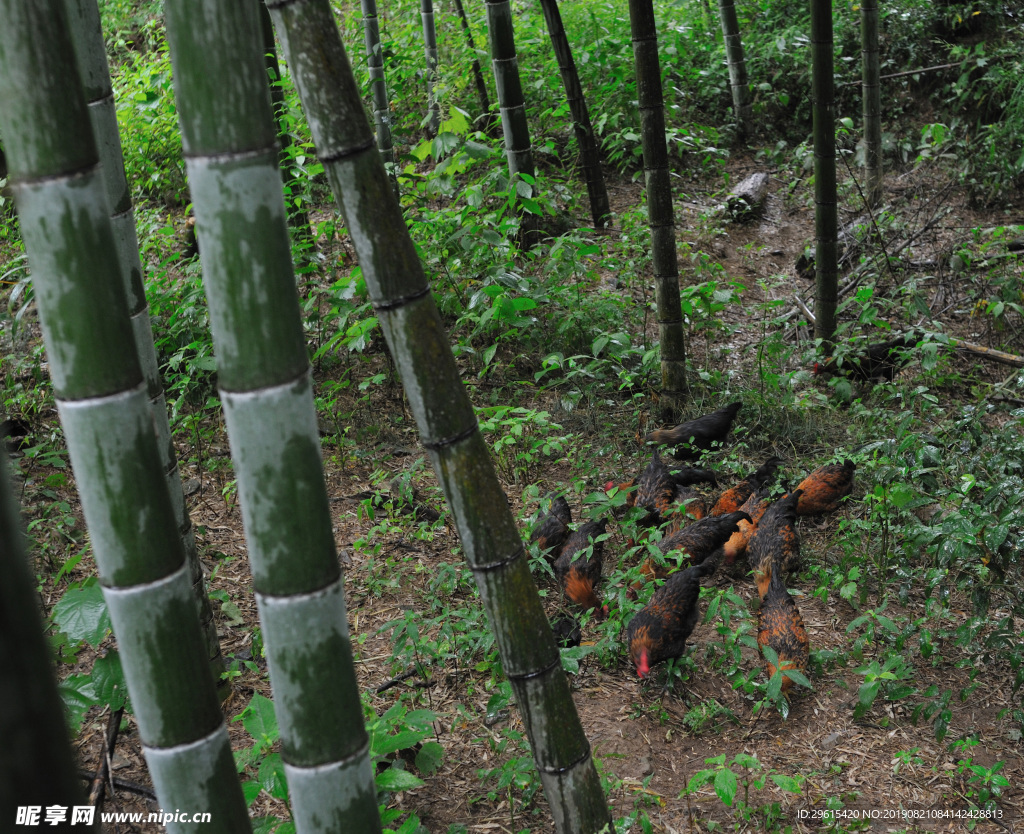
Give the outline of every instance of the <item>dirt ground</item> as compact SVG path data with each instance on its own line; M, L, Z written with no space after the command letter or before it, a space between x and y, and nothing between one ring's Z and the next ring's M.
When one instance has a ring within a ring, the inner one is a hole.
M862 677L853 672L860 662L830 663L812 675L813 691L799 691L786 721L771 709L755 717L752 703L704 663L720 622L698 624L682 680L665 692L661 675L642 685L625 658L609 669L588 658L572 681L577 707L602 771L613 783L609 798L617 818L643 807L655 832L766 831L763 813L748 821L721 802L709 784L686 797L687 782L715 756L755 755L767 773L806 777L802 795L788 794L769 780L761 790L750 788L747 804L758 809L777 803L777 825L798 832L830 831L820 816L829 799L839 799L847 815L832 831L967 831L967 788L948 742L975 733L974 763L1004 762L1010 786L999 800L1000 821L974 821L979 832L1020 831L1024 825L1024 769L1018 728L1008 713L1021 699L1011 691L1012 671L995 664L984 669L966 700L952 699L953 715L946 742L937 742L928 721L913 723L906 707L879 700L863 719L852 717ZM454 823L474 832L552 831L542 793L523 809L518 792L503 792L491 801L477 771L499 762L487 741L504 728L523 729L514 705L499 722L488 727L486 681L467 688L474 671L434 667L417 703L438 713L437 737L445 749L444 763L422 788L395 796L398 806L415 811L430 832L445 832ZM381 481L379 466L390 476L402 473L419 455L415 433L406 428L381 434L396 453L369 466L351 458L341 467L325 449L328 484L344 568L352 634L366 639L357 646L360 688L371 691L393 677L390 640L377 630L402 612L421 605L420 587L441 563L461 564L454 533L448 526L428 542L389 536L384 546L421 566L382 592L373 577L373 560L355 546L372 524L358 515L359 495ZM699 231L720 197L721 182L693 189L681 208L681 237L708 254L745 287L743 305L730 305L725 314L740 326L762 300L813 297L813 283L796 275L794 262L813 235L812 209L805 198L788 197L784 180L775 177L762 219L746 224L724 223L713 237ZM940 264L923 280L936 317L962 337L983 343L990 334L960 306L959 277L949 267L949 254L971 227L1024 222L1024 215L989 217L970 208L963 197L909 172L892 178L887 198L906 207L915 191L940 195L929 209L920 209L915 231L937 218L902 254ZM251 596L240 512L221 495L228 476L185 467L182 481L192 482L191 513L215 588L226 590L241 612L242 622L218 618L225 653L245 653L257 620ZM832 594L825 600L812 595L816 584L800 573L791 580L813 649L848 653L853 639L846 629L859 612ZM747 326L716 345L692 344L694 364L730 362L740 374L753 374L745 348L759 337ZM969 669L956 667L957 651L948 646L938 666L917 663L915 685L922 691L932 684L957 691L969 686ZM128 723L112 762L116 779L149 786L134 724ZM814 564L836 559L831 542L841 516L802 523L805 561ZM76 743L83 769L96 769L106 727L106 714L92 713ZM224 708L230 720L257 690L269 696L269 686L255 674L242 675ZM731 577L719 571L710 586L731 587L748 602L757 598L749 577ZM642 199L638 185L617 181L611 189L617 211ZM148 801L128 790L107 798L107 810L142 810ZM415 678L372 697L380 714L418 683ZM1009 368L974 364L972 374L992 380L1005 378ZM729 164L733 183L757 166L742 158ZM565 471L556 466L542 474L542 490L557 486ZM285 814L284 806L262 795L255 812ZM251 743L237 722L228 725L236 748ZM909 615L924 610L923 597L911 595L901 610ZM383 392L380 407L401 408L400 394ZM160 826L121 824L116 831L161 831ZM745 668L760 667L755 650L743 649ZM898 767L898 752L916 750L916 760ZM860 513L861 483L846 513ZM634 442L629 447L638 471L644 454ZM517 513L521 488L507 490ZM694 722L694 709L712 712L710 719ZM596 639L593 624L584 633L584 644ZM557 415L569 431L573 415ZM803 328L789 338L811 338ZM225 441L211 453L226 454ZM684 281L689 263L681 257ZM609 550L622 543L613 535Z

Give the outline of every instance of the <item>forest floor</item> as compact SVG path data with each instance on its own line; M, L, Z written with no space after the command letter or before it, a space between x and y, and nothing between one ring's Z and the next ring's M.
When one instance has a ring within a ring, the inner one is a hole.
M814 650L831 659L812 671L813 691L797 690L786 721L771 707L755 716L752 701L704 663L721 639L721 619L697 625L681 677L666 691L663 673L640 683L626 656L608 665L586 657L571 679L577 707L602 772L611 783L609 798L616 818L644 808L655 832L730 831L1019 831L1024 830L1024 763L1019 728L1008 713L1021 703L1010 668L995 664L980 671L970 691L969 658L950 645L915 667L914 686L969 692L963 702L954 696L947 741L937 741L929 720L913 721L909 707L879 700L862 719L852 713L863 677L854 670L873 659L870 641L856 661L849 657L856 636L847 627L863 612L834 594L814 596L815 581L800 573L790 579ZM366 516L364 498L422 458L412 421L381 418L406 413L399 388L381 385L372 392L372 409L357 406L353 387L354 438L363 422L377 421L376 447L339 454L325 442L325 467L345 576L351 632L356 642L358 678L379 715L402 698L437 713L436 734L445 751L443 763L422 788L395 796L397 805L415 811L431 833L459 824L474 832L551 831L550 816L535 781L501 789L478 774L525 754L506 731L524 729L514 705L489 716L488 704L496 688L492 670L428 664L429 670L381 692L375 690L402 672L407 659L395 650L388 625L411 611L427 614L441 566L462 570L461 552L452 525L436 526L431 537L418 538ZM806 192L789 194L784 180L774 178L763 216L748 223L707 223L723 193L723 182L697 184L682 207L680 236L744 286L741 303L728 305L722 314L731 326L716 343L691 342L691 359L697 367L728 367L740 381L733 388L756 387L757 318L766 301L813 297L813 283L797 276L793 264L813 235L813 206ZM934 313L953 335L984 344L990 334L962 305L949 254L974 228L1024 222L1024 214L992 216L971 208L959 192L911 171L891 178L887 195L907 219L913 258L936 264L922 280ZM232 619L217 611L225 653L245 658L258 623L250 586L240 511L229 495L230 471L190 464L181 473L212 587L226 592L239 611ZM730 762L741 752L756 756L764 772L805 779L801 795L784 791L771 780L744 793L742 768L736 767L744 807L727 807L708 784L687 795L687 783L715 756ZM1001 761L1010 786L1000 798L1001 820L964 819L971 787L962 771L960 755L987 767ZM838 515L800 522L805 564L825 564L839 559L833 538L844 518L867 513L859 499L871 485L858 483L852 499ZM607 477L622 481L641 469L647 452L634 439L645 415L621 414L621 458L608 461ZM117 779L149 785L135 726L130 720L112 759ZM788 476L797 478L840 448L809 438L817 459L794 460L791 438L781 437L763 452L786 456ZM108 718L95 710L75 744L85 769L96 769ZM271 695L265 678L243 670L224 709L231 720L256 692ZM589 431L594 424L585 412L560 410L557 399L538 391L535 407L549 409L567 433ZM559 461L537 473L541 494L577 476L569 461ZM611 183L615 210L640 204L640 185L620 179ZM732 587L748 604L757 598L749 576L730 577L719 571L710 587ZM971 379L1002 380L1010 369L958 357ZM915 592L886 611L914 616L926 608L923 592ZM145 801L121 790L107 801L107 810L143 810ZM507 483L509 499L521 518L537 512L521 502L523 484ZM742 411L737 424L772 426L773 414ZM758 166L750 159L734 159L728 169L734 183ZM412 477L424 494L433 496L430 467L421 464ZM453 609L479 604L472 594L459 589L444 602ZM285 806L262 794L253 810L286 816ZM843 809L838 823L828 825L820 817L829 799ZM949 741L974 735L979 743L962 754L949 750ZM228 724L236 749L252 744L238 722ZM954 600L949 617L968 616L970 600ZM952 403L971 401L967 387L943 393ZM161 826L123 823L116 831L160 831ZM622 536L612 525L608 553L624 549ZM743 647L742 665L759 668L757 651ZM228 454L224 437L205 451L206 457ZM599 624L586 625L583 645L599 639ZM559 597L553 583L540 577L549 604ZM84 652L70 674L88 667L92 658ZM791 339L812 339L803 327L788 334ZM745 611L731 625L756 624ZM182 460L195 459L195 450L181 447ZM876 591L869 579L864 586L873 605ZM365 541L381 545L375 555Z

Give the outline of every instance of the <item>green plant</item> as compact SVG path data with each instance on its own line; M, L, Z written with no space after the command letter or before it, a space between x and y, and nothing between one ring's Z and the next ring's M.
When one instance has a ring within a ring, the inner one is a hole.
M728 808L733 808L738 821L749 823L759 817L766 830L774 830L781 817L781 806L777 801L756 806L750 804L750 790L761 791L769 779L784 791L797 795L802 795L804 776L791 777L773 770L766 770L757 758L741 752L730 760L724 755L705 759L705 763L713 766L698 771L689 779L681 797L695 794L704 786L711 785L721 802Z

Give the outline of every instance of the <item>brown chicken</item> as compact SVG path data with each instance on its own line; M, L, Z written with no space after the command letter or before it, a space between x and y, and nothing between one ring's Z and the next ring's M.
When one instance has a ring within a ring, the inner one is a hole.
M841 375L866 381L877 379L893 381L896 372L910 360L910 349L914 348L921 339L920 334L912 330L886 341L867 345L859 354L845 357L840 364L835 358L831 357L820 363L814 363L814 375Z
M710 515L715 516L734 511L740 509L752 493L773 481L779 465L783 462L781 458L772 457L761 466L761 467L721 495L710 511Z
M710 449L713 443L724 441L738 412L742 406L741 402L737 401L709 414L669 429L657 430L646 434L644 441L676 447L674 455L678 460L696 459L701 451Z
M667 467L661 460L659 451L655 449L650 462L644 469L639 476L633 505L645 509L646 515L637 522L642 526L660 526L669 516L676 485Z
M748 543L755 530L757 525L770 503L769 493L772 487L765 485L751 494L740 509L749 515L750 521L740 520L737 525L737 530L724 545L723 565L727 568L731 569L740 557L746 554Z
M776 652L781 670L795 669L807 675L809 661L809 641L803 621L795 602L789 593L783 581L781 572L769 564L763 577L758 575L758 585L764 582L766 589L758 614L758 646L769 646ZM787 697L793 681L783 676L782 691ZM765 665L769 677L775 673L777 667L766 660Z
M796 487L803 492L796 509L797 515L816 515L831 512L837 509L841 500L851 493L853 486L853 479L856 466L850 459L843 464L830 464L817 468Z
M607 519L601 519L597 521L589 521L581 525L578 530L570 534L560 554L554 564L554 572L567 598L586 609L594 608L601 614L607 614L607 606L602 606L598 592L602 572L604 541L597 539L605 533Z
M680 572L673 573L653 595L647 605L636 614L627 626L624 639L631 659L641 679L647 677L652 667L662 661L682 656L688 639L696 624L699 614L698 604L701 578L714 574L719 560L715 557Z
M549 559L555 558L560 551L570 533L571 511L568 503L564 496L556 496L551 492L547 497L550 503L547 513L541 518L531 534L530 541L537 543L541 551L545 552Z
M764 512L747 544L748 558L758 584L759 594L763 599L767 586L762 586L760 578L769 574L769 568L774 567L778 576L794 571L800 564L800 540L795 526L796 518L796 507L802 493L798 489L771 503Z
M671 523L668 529L667 535L674 533L693 520L700 520L708 515L706 501L701 495L691 488L677 485L674 490L672 501L672 509L669 514L668 518Z
M666 556L676 551L681 551L691 564L702 563L712 556L731 536L736 530L739 523L751 518L746 512L738 511L721 516L708 517L687 526L670 535L665 536L658 544L659 551ZM641 565L640 570L647 581L666 577L672 568L658 564L649 556ZM633 585L634 589L642 585L643 579Z

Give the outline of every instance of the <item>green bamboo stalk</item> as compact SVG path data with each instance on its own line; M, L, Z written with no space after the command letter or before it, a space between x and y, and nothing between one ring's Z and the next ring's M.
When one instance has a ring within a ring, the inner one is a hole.
M608 195L600 164L599 153L582 87L556 0L540 0L553 48L558 60L561 77L573 119L574 130L580 149L581 162L587 187L594 224L600 228L611 223L611 215Z
M882 141L880 91L879 16L878 0L865 0L861 4L863 104L864 126L865 160L867 179L867 200L870 207L877 208L882 202Z
M68 823L72 820L72 807L85 805L54 675L49 661L50 647L45 639L35 591L35 582L29 567L22 528L10 482L6 453L0 449L0 576L0 665L4 678L4 693L0 703L0 816L8 829L16 825L18 807L34 807L39 815L36 825L44 821L43 807L58 805L66 806ZM97 829L83 826L79 829L86 832Z
M673 208L664 119L664 111L655 17L651 0L629 0L629 6L641 121L641 133L648 212L651 229L656 302L661 354L662 385L659 417L664 422L675 422L681 414L688 395L685 343L679 285Z
M838 233L837 190L835 160L833 49L832 0L810 0L810 16L812 59L812 90L815 193L816 273L815 338L822 341L822 349L829 353L836 328L838 288Z
M432 136L436 136L440 122L440 107L436 97L436 89L439 80L438 69L438 50L433 5L433 0L420 0L422 26L427 70L426 75L428 98L428 110L427 127L428 133Z
M385 173L372 149L372 134L327 0L270 0L270 8L323 164L353 239L374 307L400 374L422 438L457 523L466 556L495 632L502 664L515 693L558 832L597 832L611 823L588 743L573 703L567 680L526 560L523 545L460 378L435 302L398 206L388 198Z
M513 181L521 174L535 177L535 170L529 131L514 39L513 20L509 0L485 0L492 59L492 66L496 87L510 177Z
M397 198L399 192L395 170L395 161L392 141L390 107L383 62L383 53L380 37L376 0L360 0L363 14L364 36L376 129L376 140L378 149L392 183L392 189Z
M196 214L201 256L218 364L218 379L237 478L255 592L265 640L294 818L300 832L381 831L375 787L347 627L343 590L323 472L312 385L292 267L270 102L261 54L256 3L215 0L166 0L164 7L187 170ZM366 148L380 164L368 131ZM385 187L385 201L397 207L397 202Z
M485 80L482 71L479 60L476 56L476 46L462 0L454 0L457 13L462 28L465 35L470 52L473 56L471 65L475 84L480 102L481 114L475 121L479 123L480 129L489 134L494 126L495 118L492 112Z
M129 185L126 177L109 70L96 0L65 0L78 70L82 80L94 137L99 153L111 218L136 348L145 379L151 414L158 434L158 447L188 565L213 676L222 697L230 695L230 684L222 679L225 666L196 544L193 526L184 500L178 464L171 436L167 410L142 277L143 270L140 258Z
M749 136L752 116L747 70L734 0L719 0L719 10L729 72L735 118L741 137Z
M222 831L248 832L250 827L208 661L135 343L99 161L62 0L0 1L0 129L4 133L24 241L29 254L53 386L103 588L151 775L162 807L209 811ZM170 831L193 830L172 822Z
M281 85L282 74L277 56L276 44L272 21L264 3L259 4L264 63L270 84L270 91L276 131L279 143L279 162L286 187L296 187L298 183L297 179L291 175L292 163L295 153L292 135L285 128L284 118L286 113L285 93ZM290 229L295 231L299 239L307 248L311 248L313 243L308 212L304 204L293 198L286 201Z

